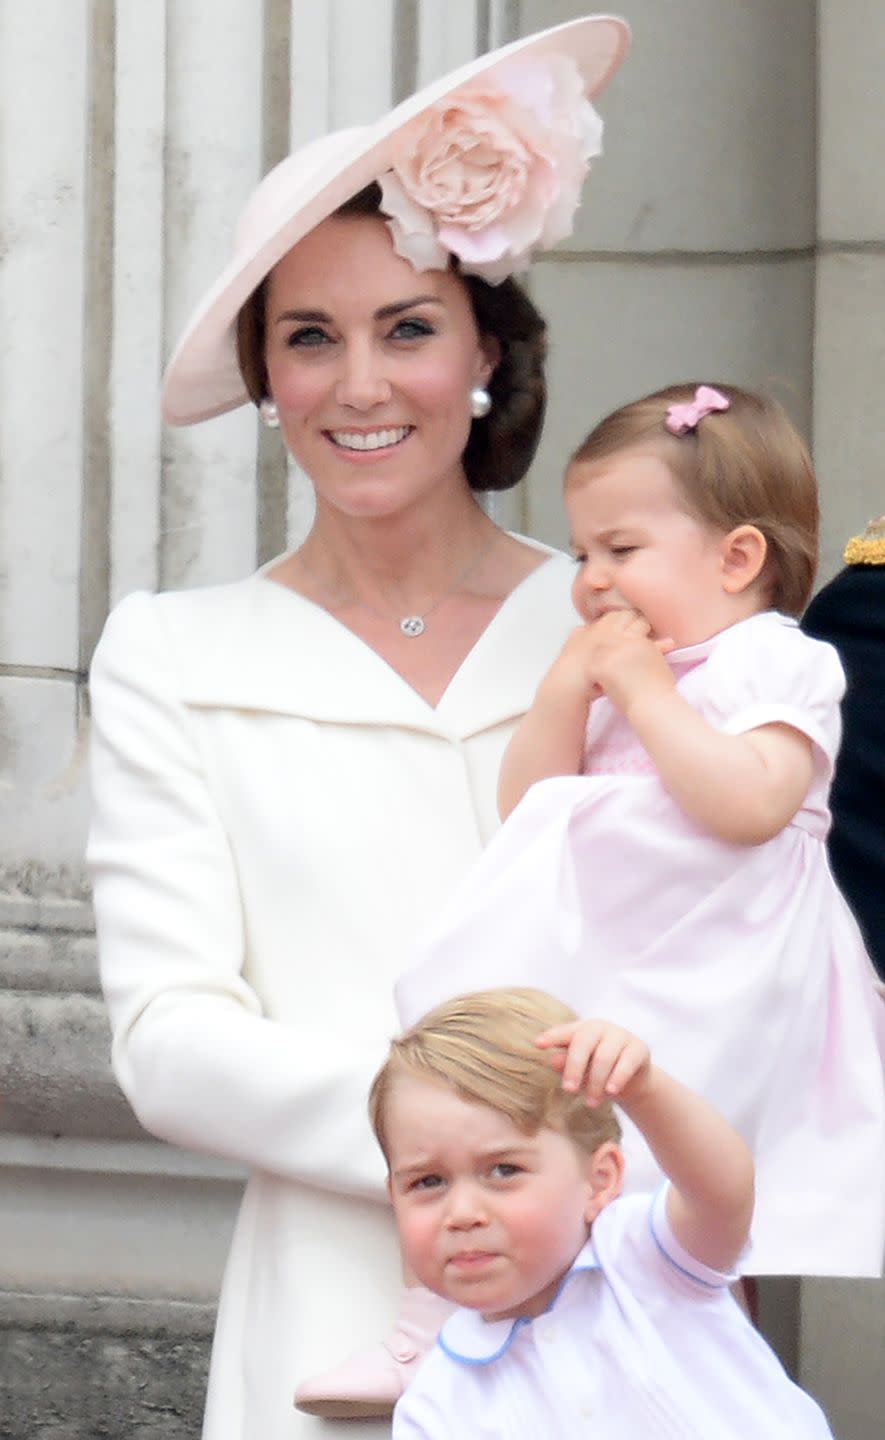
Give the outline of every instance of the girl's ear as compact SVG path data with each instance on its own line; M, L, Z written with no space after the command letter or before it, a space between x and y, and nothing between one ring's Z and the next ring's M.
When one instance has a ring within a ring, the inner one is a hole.
M625 1163L623 1153L619 1145L612 1141L607 1141L598 1147L586 1160L585 1177L588 1185L584 1215L586 1223L591 1224L600 1212L619 1195L622 1187Z
M767 542L763 534L756 526L745 524L735 528L722 538L720 547L722 584L726 594L739 594L748 589L759 577L763 570L767 556Z

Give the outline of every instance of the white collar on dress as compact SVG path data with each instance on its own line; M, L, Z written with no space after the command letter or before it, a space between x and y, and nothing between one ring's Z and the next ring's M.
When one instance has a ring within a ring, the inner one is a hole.
M799 623L797 619L774 610L767 610L758 612L737 621L705 640L670 651L666 657L668 661L680 664L693 661L697 662L707 658L719 641L725 636L742 627L774 624L793 628L797 628Z

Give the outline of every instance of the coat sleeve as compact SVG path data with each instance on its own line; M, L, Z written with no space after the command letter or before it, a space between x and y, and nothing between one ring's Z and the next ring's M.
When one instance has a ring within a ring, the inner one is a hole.
M93 878L101 977L112 1023L114 1072L142 1125L163 1140L322 1187L383 1198L385 1170L365 1114L370 1079L384 1055L377 1050L340 1055L329 1015L297 1030L262 1016L259 998L243 978L244 920L234 860L207 781L192 718L177 696L157 598L137 593L112 614L94 658L91 677L93 819L87 856ZM306 967L322 962L322 957L297 954L298 936L291 936L296 962Z

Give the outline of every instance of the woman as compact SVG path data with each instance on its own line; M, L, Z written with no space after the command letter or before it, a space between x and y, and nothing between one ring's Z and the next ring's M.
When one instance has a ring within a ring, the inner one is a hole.
M95 820L90 845L102 971L113 1026L115 1072L145 1127L172 1142L234 1159L251 1169L221 1295L204 1434L210 1440L287 1440L323 1430L291 1409L294 1381L376 1334L391 1318L398 1262L379 1158L366 1119L366 1088L396 1025L391 990L419 929L476 856L495 826L498 759L544 668L572 625L567 560L498 531L476 503L475 491L515 484L532 459L543 411L543 322L507 276L568 231L597 127L584 95L597 92L622 58L628 38L622 22L601 18L569 23L475 61L406 102L375 127L328 136L286 160L259 186L240 223L235 257L193 318L167 370L163 409L173 423L193 423L253 399L314 484L317 519L303 546L245 581L198 592L128 597L109 620L93 666Z

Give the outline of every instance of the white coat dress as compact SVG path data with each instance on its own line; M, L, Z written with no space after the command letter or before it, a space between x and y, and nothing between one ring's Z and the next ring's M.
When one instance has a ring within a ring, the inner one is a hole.
M495 795L501 751L576 619L568 596L574 567L555 554L518 585L470 653L433 709L361 640L321 609L261 574L230 585L179 593L131 595L111 615L94 659L92 675L94 816L90 845L102 980L112 1021L114 1071L144 1126L169 1142L231 1159L250 1169L219 1302L204 1440L287 1440L389 1435L388 1424L320 1422L292 1409L295 1381L385 1334L395 1311L399 1263L380 1157L366 1119L367 1086L397 1026L392 985L409 958L413 939L455 887L497 826Z

